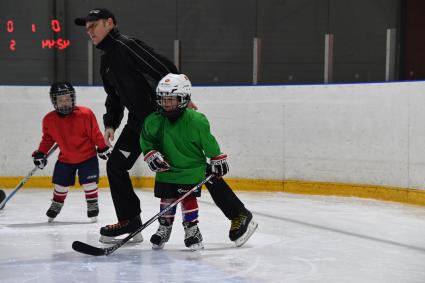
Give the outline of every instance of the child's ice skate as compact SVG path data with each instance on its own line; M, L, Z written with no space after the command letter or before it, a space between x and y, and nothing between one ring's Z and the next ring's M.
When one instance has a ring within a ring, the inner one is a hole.
M183 224L185 232L185 238L184 242L186 247L187 247L193 251L197 250L202 249L204 248L202 242L203 238L201 233L197 225L197 223L191 222L183 222Z
M48 217L48 222L53 222L54 220L60 212L64 204L64 203L57 202L53 200L52 199L52 203L50 207L46 213L46 214Z

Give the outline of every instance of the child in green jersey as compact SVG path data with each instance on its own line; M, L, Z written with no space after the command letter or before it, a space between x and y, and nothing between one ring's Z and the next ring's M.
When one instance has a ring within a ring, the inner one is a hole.
M210 158L211 171L215 176L220 178L228 172L227 156L221 153L220 148L215 138L210 132L209 122L203 114L187 108L191 94L191 84L187 76L170 73L159 82L156 92L156 101L160 110L151 114L145 119L140 138L141 147L144 154L144 159L152 171L156 172L154 191L155 196L161 199L159 208L163 209L204 179L207 168L207 158ZM183 224L185 231L185 246L194 250L203 248L202 236L197 225L198 221L198 205L196 197L201 196L200 188L184 199L181 204ZM154 249L161 249L169 239L176 211L175 207L159 218L160 225L157 231L150 240Z

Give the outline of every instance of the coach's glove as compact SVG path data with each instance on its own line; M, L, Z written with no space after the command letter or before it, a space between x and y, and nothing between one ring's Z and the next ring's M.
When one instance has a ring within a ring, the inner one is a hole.
M97 151L98 157L104 160L108 160L110 157L112 152L112 148L108 147L101 149L98 148Z
M35 150L32 155L34 164L40 169L42 169L46 166L47 162L47 159L45 154L38 150Z
M170 166L166 160L165 160L163 155L159 152L155 150L151 150L145 155L144 160L148 165L151 170L155 172L161 172L166 171L170 169Z
M220 155L213 157L210 160L211 169L213 174L217 177L221 177L228 173L229 169L229 167L227 161L227 155L225 154L220 154Z

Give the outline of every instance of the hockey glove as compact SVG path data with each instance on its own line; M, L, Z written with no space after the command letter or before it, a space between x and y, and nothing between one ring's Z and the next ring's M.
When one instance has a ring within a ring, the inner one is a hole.
M145 155L144 160L148 165L151 170L155 172L161 172L166 171L170 169L170 166L166 160L165 160L163 155L159 152L155 150L151 150Z
M98 148L97 151L98 157L104 160L108 160L110 157L112 152L112 148L108 147L101 149Z
M211 169L213 174L217 177L221 177L228 173L229 169L229 167L227 161L227 155L225 154L220 154L220 155L213 157L210 160Z
M35 150L32 155L34 164L40 169L43 169L47 164L47 159L45 154L38 150Z

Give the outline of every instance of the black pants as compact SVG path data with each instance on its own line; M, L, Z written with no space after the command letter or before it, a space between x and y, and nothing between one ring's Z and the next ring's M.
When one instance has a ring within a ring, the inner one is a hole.
M211 181L205 184L212 198L215 203L229 220L230 220L238 216L242 212L247 211L243 204L223 178L214 178L214 177L209 180ZM211 174L211 170L208 165L207 171L207 175Z
M139 134L127 126L125 126L121 134L115 144L110 157L107 162L106 168L113 202L118 220L120 221L132 218L140 214L141 212L140 201L134 191L128 171L131 169L141 154L141 150L139 142Z
M141 213L140 201L134 191L128 171L131 169L141 154L141 150L139 142L139 137L140 133L135 132L126 125L121 134L117 140L106 166L110 189L117 217L119 221L133 218ZM212 178L206 185L207 188L215 203L229 220L233 219L246 209L243 203L239 199L225 181L221 178ZM206 173L209 174L210 170L209 168Z

